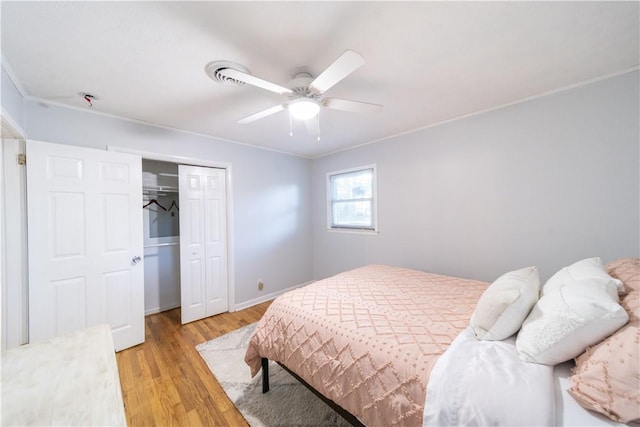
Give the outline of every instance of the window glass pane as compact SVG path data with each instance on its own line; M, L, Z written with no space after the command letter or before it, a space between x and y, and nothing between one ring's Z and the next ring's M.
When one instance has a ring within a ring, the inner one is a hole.
M372 185L373 169L367 169L338 175L333 175L331 179L332 200L339 200L370 199L372 196Z
M376 230L375 208L375 167L365 167L361 169L354 169L340 173L328 174L329 197L328 210L328 227L338 229Z
M366 228L372 228L372 206L371 201L350 201L348 202L335 202L333 205L333 226L343 227Z

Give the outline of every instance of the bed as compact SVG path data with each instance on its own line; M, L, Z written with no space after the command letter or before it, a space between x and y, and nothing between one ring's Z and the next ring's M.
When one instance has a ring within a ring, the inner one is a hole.
M467 366L459 358L470 350L464 347L478 341L470 330L470 318L490 283L383 265L371 265L345 272L286 293L274 301L258 324L250 340L245 359L254 377L263 368L263 383L269 379L265 372L267 359L279 363L342 413L350 417L352 423L370 426L474 424L460 419L455 421L439 418L445 410L438 409L436 415L427 413L439 403L429 403L428 398L435 399L439 394L426 390L447 390L445 385L465 389L468 372L460 368L461 382L454 386L451 366ZM515 385L527 389L538 406L522 424L571 424L573 416L563 417L562 399L559 406L553 397L561 372L550 366L511 360L529 370L524 377L536 378L537 384ZM496 344L505 348L506 357L518 359L514 335L510 340L481 344L492 352ZM450 392L442 393L441 403L451 406ZM459 395L452 403L456 412L460 401L471 397ZM594 416L588 419L597 424L608 425L604 419ZM491 377L495 383L503 383L508 391L510 379L500 380ZM490 423L507 424L494 417L484 419ZM545 400L536 397L540 393L551 397ZM480 386L478 396L487 397ZM493 406L505 405L498 399Z

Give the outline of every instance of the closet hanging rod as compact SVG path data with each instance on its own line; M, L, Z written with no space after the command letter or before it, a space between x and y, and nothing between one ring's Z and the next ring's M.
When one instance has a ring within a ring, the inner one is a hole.
M170 246L176 246L180 244L178 242L174 242L172 243L162 243L154 244L144 245L144 248L163 247Z

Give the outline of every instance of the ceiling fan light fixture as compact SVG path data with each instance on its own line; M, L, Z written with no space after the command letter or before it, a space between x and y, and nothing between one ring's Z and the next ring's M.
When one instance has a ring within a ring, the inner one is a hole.
M320 103L314 99L310 98L299 98L292 101L288 104L288 108L292 117L298 120L306 120L315 117L319 113L320 107Z

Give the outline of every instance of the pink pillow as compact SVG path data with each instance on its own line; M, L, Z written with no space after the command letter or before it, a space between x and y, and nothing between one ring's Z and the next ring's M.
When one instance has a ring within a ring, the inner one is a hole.
M633 291L622 300L621 304L629 314L630 322L621 328L608 338L590 348L576 359L576 366L570 379L571 385L569 392L583 407L603 414L616 421L624 423L635 420L640 420L640 291ZM618 278L628 284L623 277Z
M611 276L620 280L623 281L626 292L640 291L640 258L621 258L606 265L605 269Z

